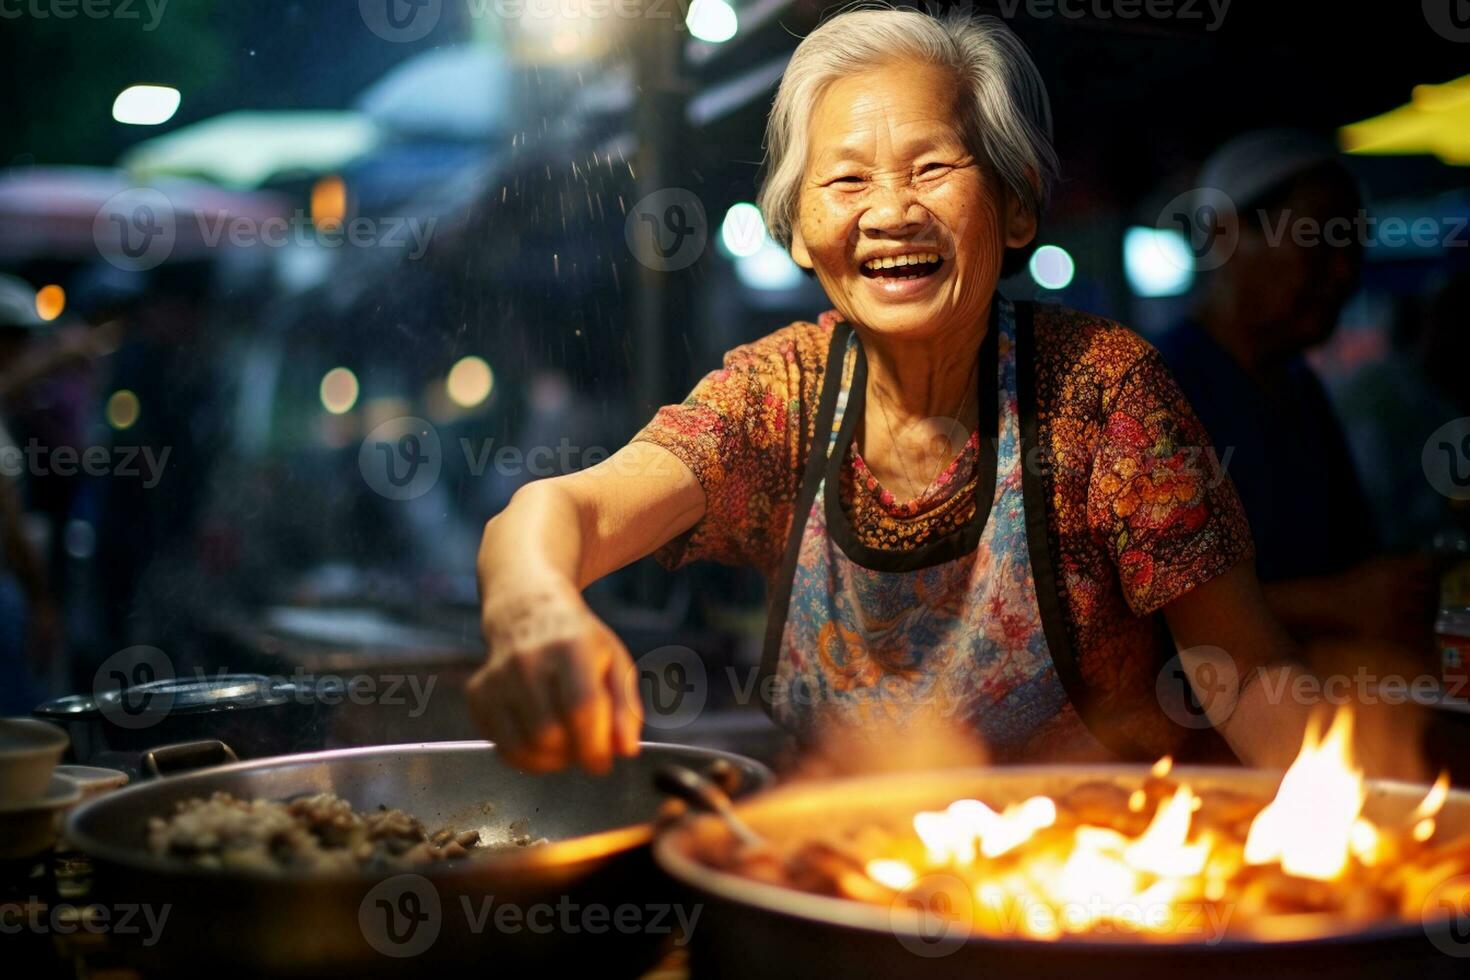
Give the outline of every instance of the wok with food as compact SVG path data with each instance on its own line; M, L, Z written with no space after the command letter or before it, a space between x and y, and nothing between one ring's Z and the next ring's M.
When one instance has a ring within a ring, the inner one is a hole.
M534 776L507 765L489 742L446 742L336 750L233 764L147 781L105 796L73 812L66 829L73 844L93 858L98 902L169 904L170 918L157 946L130 950L130 960L151 977L167 970L197 973L201 963L224 963L248 975L294 976L407 974L494 962L502 976L555 967L593 954L606 959L611 976L637 976L672 938L661 930L566 931L499 928L483 914L487 907L647 908L679 901L653 866L647 846L661 797L653 787L652 772L670 762L716 773L747 791L767 784L771 773L753 760L714 750L648 743L601 778L576 770ZM438 909L432 943L397 959L372 918L384 894L407 886Z

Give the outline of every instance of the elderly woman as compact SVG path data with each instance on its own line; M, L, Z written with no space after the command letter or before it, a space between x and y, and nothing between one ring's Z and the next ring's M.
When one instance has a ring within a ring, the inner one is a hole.
M654 550L670 566L701 558L756 566L769 584L769 615L760 690L774 719L800 736L813 737L825 723L884 733L936 704L1004 760L1144 757L1202 748L1201 735L1255 765L1287 762L1300 742L1306 707L1268 694L1292 682L1291 644L1266 611L1253 569L1250 535L1234 490L1211 461L1203 430L1155 351L1131 331L1091 314L1005 299L996 284L1027 258L1057 170L1045 87L1021 42L994 18L934 19L918 12L871 8L831 17L800 44L788 65L768 121L768 171L759 201L771 232L819 280L835 309L731 351L680 405L664 407L631 443L596 468L526 486L486 528L480 555L488 661L468 687L474 717L517 765L548 770L573 762L601 772L616 755L636 752L641 713L628 652L582 601L582 587ZM1189 676L1209 714L1201 723L1177 688ZM1179 646L1185 671L1160 675Z

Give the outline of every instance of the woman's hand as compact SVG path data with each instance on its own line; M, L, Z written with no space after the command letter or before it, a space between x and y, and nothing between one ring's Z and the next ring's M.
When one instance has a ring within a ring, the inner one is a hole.
M576 762L593 773L606 772L616 754L635 755L642 718L634 666L624 645L589 609L579 593L587 584L641 557L693 526L705 512L704 492L691 471L666 449L636 441L591 469L527 484L485 528L478 563L487 662L469 681L466 691L472 718L512 764L533 771L551 771Z
M574 762L593 773L607 772L615 755L630 756L637 753L642 717L634 665L622 642L591 611L573 585L553 578L486 601L483 626L489 654L487 662L471 679L468 686L471 713L508 761L520 768L536 771L554 771Z
M1390 641L1429 650L1437 588L1432 561L1422 557L1386 557L1371 559L1335 575L1268 583L1264 591L1272 610L1287 628L1310 637L1340 635L1361 639Z
M1351 706L1356 720L1355 754L1367 775L1426 782L1430 776L1422 755L1423 714L1411 704L1393 704L1371 690L1348 683L1357 678L1362 656L1343 650L1335 663L1315 676L1300 659L1300 651L1274 618L1262 594L1251 563L1243 563L1178 598L1163 608L1190 682L1207 680L1198 651L1210 650L1215 660L1210 669L1218 676L1222 653L1233 689L1223 697L1202 682L1196 692L1213 724L1246 766L1285 769L1295 759L1314 713L1324 721L1332 710Z

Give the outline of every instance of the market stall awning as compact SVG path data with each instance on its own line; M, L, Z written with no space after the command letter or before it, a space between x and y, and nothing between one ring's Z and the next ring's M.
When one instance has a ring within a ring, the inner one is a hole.
M1470 165L1470 75L1443 84L1414 86L1410 103L1372 118L1342 127L1339 131L1340 146L1349 153L1369 155L1433 155L1450 165Z
M363 114L351 111L237 111L214 117L140 143L123 155L119 165L140 181L164 175L198 177L233 188L253 189L275 178L319 174L335 170L377 146L380 136L378 126Z
M510 80L510 70L502 54L487 45L467 44L427 51L396 66L363 91L355 103L358 110L385 131L401 139L448 139L474 142L494 138L509 130L515 106Z
M214 235L230 220L242 219L259 228L267 219L288 214L288 201L270 193L235 191L184 178L159 178L142 186L117 169L86 167L34 167L13 169L0 175L0 258L8 261L42 258L85 260L106 259L117 220L133 221L137 209L148 208L147 214L137 214L168 233L169 259L198 258L231 241L227 234Z

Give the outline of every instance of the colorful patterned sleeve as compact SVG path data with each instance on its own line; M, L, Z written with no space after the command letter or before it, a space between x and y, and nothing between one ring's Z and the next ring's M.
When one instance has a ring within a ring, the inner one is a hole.
M794 324L752 343L735 348L725 356L723 367L706 375L681 404L662 407L633 440L653 443L669 451L687 465L704 489L707 509L699 524L655 553L658 560L670 569L700 559L755 567L767 573L779 564L799 475L800 437L805 416L802 403L804 336L817 328L811 324Z
M1106 541L1120 577L1124 598L1137 615L1149 614L1255 554L1248 524L1237 494L1201 423L1157 352L1149 347L1104 398L1101 428L1088 491L1088 520L1094 533Z

